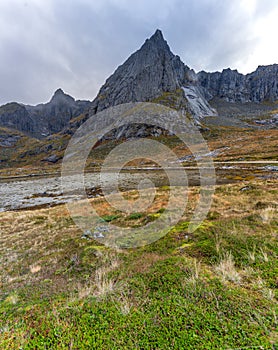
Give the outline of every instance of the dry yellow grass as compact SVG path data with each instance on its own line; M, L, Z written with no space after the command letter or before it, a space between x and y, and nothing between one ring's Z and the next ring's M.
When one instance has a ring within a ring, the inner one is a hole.
M82 253L86 247L86 252L95 259L97 268L97 261L102 255L99 244L95 245L81 238L82 233L70 217L65 205L60 205L55 207L44 209L25 210L17 212L6 212L0 213L0 261L1 267L0 276L1 286L7 290L11 290L28 282L33 283L43 280L52 280L49 290L58 286L62 289L68 287L64 275L81 266L88 258ZM277 211L278 205L277 200L278 180L267 180L217 186L215 192L211 210L212 215L216 215L222 220L226 218L239 220L249 215L256 215L261 218L262 222L267 225L272 220L278 219ZM154 214L167 204L169 188L160 188L152 206L136 220L128 220L127 214L121 214L112 224L126 226L140 224L144 225L146 219L150 214ZM103 294L104 290L113 289L112 282L106 279L111 269L100 266L98 270L94 268L90 278L94 280L93 284L98 286L98 294ZM134 261L132 267L133 272L145 272L160 260L166 258L159 254L152 252L145 254L143 265L140 259ZM199 187L190 187L188 194L189 199L183 220L188 221L198 198ZM89 200L101 216L114 214L113 210L103 197ZM232 260L227 256L219 269L224 271L232 266ZM221 237L215 237L215 246L219 254L223 253L221 243ZM80 290L80 295L92 292L91 286L87 286L77 278L73 285L79 282L89 290ZM267 252L262 246L259 255L266 262L268 258ZM129 200L136 200L137 196L136 191L132 191L128 193ZM252 235L254 229L246 227L245 236ZM236 226L230 230L229 235L238 235ZM252 257L252 250L250 250L250 259L258 259L258 254ZM247 186L251 189L245 191L241 189ZM277 237L277 232L272 231L273 237Z

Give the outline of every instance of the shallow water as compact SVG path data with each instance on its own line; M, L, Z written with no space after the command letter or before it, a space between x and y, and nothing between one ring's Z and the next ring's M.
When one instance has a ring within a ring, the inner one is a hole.
M73 175L64 177L66 185L62 186L62 181L61 176L51 177L11 179L0 180L0 211L15 210L43 206L49 206L64 203L82 198L79 187L74 176ZM169 181L167 176L163 169L147 169L142 170L129 170L121 171L117 177L118 172L113 171L102 173L102 182L100 182L100 173L91 173L85 174L84 181L86 191L89 197L96 197L103 193L101 189L106 188L108 192L122 191L136 189L140 183L145 187L154 187L169 186ZM239 169L237 162L230 162L225 165L217 165L216 170L217 175L216 180L218 184L230 182L234 182L231 175L238 175L240 169L240 175L245 176L252 176L263 179L273 178L277 178L277 169L273 166L265 166L263 167L258 164L252 166L244 167L243 163ZM200 175L198 169L193 167L185 167L183 170L179 169L170 169L168 175L170 175L172 186L177 186L192 185L200 185ZM206 171L204 171L202 179L206 178ZM257 173L258 169L261 172ZM183 175L186 174L186 179Z
M67 176L66 179L68 192L63 191L62 181L61 177L51 177L14 180L2 180L0 184L0 211L14 210L39 206L50 206L68 202L82 197L78 192L78 187L74 176ZM98 188L105 186L109 192L119 188L123 190L137 189L140 182L144 180L144 186L151 187L158 187L170 184L164 171L140 171L138 172L126 172L120 173L119 177L115 177L113 172L104 173L102 177L102 183L100 184L99 173L94 173L86 174L84 180L86 190L90 193L96 193L90 196L99 196ZM172 184L177 185L183 184L182 178L176 173L173 177ZM196 177L196 182L198 182L198 174L195 175L190 176Z

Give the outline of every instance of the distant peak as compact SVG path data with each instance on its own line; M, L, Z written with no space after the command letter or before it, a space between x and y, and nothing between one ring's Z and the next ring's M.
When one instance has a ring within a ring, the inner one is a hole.
M163 34L161 30L159 29L157 29L151 38L159 38L163 40L164 40Z
M56 102L67 101L71 101L71 102L75 101L74 98L69 95L65 94L63 90L60 88L56 90L50 101L51 102Z
M161 30L157 29L154 34L150 37L149 41L154 42L165 42L165 40L163 36L163 34Z
M57 95L64 95L64 91L60 88L59 88L55 91L54 96Z
M170 53L170 49L167 42L164 38L161 30L157 29L153 35L148 39L145 42L145 44L148 48L153 47L157 48L162 52L169 51Z

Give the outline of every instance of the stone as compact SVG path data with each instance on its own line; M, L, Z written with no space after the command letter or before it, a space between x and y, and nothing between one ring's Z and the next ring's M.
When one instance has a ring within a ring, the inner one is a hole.
M49 156L48 157L43 159L42 161L44 161L52 163L56 163L62 158L60 157L59 157L55 154Z

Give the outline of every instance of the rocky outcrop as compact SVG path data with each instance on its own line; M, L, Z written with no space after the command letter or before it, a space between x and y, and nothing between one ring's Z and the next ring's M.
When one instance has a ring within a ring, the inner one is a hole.
M100 90L96 98L91 105L96 113L106 108L128 102L137 102L150 101L159 96L165 91L174 91L187 82L186 79L186 74L190 69L182 63L179 57L174 55L171 51L167 43L163 38L161 31L157 30L151 38L146 40L143 46L136 52L129 57L125 63L118 67L114 74L110 76Z
M261 102L266 100L270 101L274 101L278 99L278 64L266 66L259 66L256 71L246 76L247 84L250 91L250 100L256 102Z
M13 102L4 105L0 107L0 124L1 126L19 130L28 134L32 134L34 131L34 123L25 106L19 104L15 102Z
M189 85L190 86L182 87L184 94L188 101L188 108L192 115L195 116L195 120L198 120L198 122L201 117L207 116L211 116L217 114L216 110L212 109L207 100L205 99L199 86Z
M53 154L49 156L41 160L41 161L46 162L52 163L56 163L62 158L56 155L57 154Z
M7 148L12 147L19 141L21 137L18 135L11 135L4 133L6 134L1 134L1 131L0 133L0 147Z
M268 66L259 66L255 72L245 75L241 74L237 70L225 69L221 72L207 73L202 71L197 74L198 80L199 83L205 92L206 99L210 99L217 97L229 102L238 102L243 103L254 102L259 103L265 101L274 101L278 100L278 64Z

